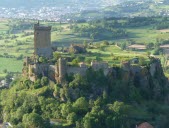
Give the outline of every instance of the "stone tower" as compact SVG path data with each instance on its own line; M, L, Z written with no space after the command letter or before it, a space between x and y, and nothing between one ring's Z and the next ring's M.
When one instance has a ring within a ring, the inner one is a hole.
M57 71L56 69L57 76L56 77L57 83L63 83L65 80L65 76L67 71L67 67L66 60L62 58L61 57L58 61L57 68L56 67Z
M40 26L39 23L38 21L38 23L34 25L34 54L39 56L43 56L49 58L50 58L52 54L51 41L51 26Z

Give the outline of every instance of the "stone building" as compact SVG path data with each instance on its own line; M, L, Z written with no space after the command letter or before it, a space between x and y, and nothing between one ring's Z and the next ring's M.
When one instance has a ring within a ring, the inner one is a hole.
M79 54L80 53L86 53L86 48L82 45L76 45L78 44L74 45L76 44L71 44L68 51L69 51L69 53Z
M43 56L48 58L51 57L52 53L51 42L51 26L42 26L38 23L34 25L34 54L39 56Z

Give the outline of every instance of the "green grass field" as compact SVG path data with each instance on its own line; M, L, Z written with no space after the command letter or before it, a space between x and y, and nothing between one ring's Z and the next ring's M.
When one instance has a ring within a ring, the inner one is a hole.
M2 19L0 19L0 33L4 32L9 28L7 22L8 24L8 20Z
M147 57L147 56L146 52L133 51L121 50L122 49L117 46L113 45L107 45L109 46L105 46L101 49L88 49L88 52L94 53L91 55L95 60L96 56L101 58L104 61L109 62L109 64L110 66L114 64L120 64L121 62L122 61L129 60L135 57L140 56Z
M23 63L22 60L17 60L14 58L0 58L0 74L3 74L3 70L6 69L8 70L6 71L13 72L21 72L22 71L22 67Z

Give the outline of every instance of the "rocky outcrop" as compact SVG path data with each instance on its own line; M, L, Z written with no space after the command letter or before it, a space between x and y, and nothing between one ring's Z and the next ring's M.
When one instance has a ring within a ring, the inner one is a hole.
M152 98L159 99L168 94L165 94L165 89L168 88L169 82L168 84L168 80L165 76L162 68L161 63L159 59L153 58L154 59L150 61L150 63L145 66L133 65L132 65L129 63L125 62L121 67L117 68L111 68L111 69L108 74L110 82L116 81L119 80L126 84L126 86L131 84L140 89L146 91L151 94Z

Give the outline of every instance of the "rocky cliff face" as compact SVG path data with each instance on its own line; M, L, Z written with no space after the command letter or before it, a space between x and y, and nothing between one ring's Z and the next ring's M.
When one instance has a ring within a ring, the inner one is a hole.
M123 68L112 68L109 73L109 79L111 82L119 80L123 81L121 82L127 85L125 86L129 86L133 85L137 88L138 88L144 93L150 93L148 94L152 96L148 98L162 99L167 96L166 91L169 85L168 79L165 76L162 68L161 63L159 59L151 58L151 62L145 66L133 65L128 64L130 63L126 63L121 67Z
M54 97L58 97L62 101L67 101L67 97L74 101L75 100L82 96L95 100L99 96L107 95L108 99L115 100L124 101L131 102L129 101L139 102L143 99L144 100L148 100L167 101L167 103L169 103L169 99L168 92L169 85L168 80L165 76L160 62L158 59L152 59L148 64L144 66L140 66L139 64L135 64L133 65L129 63L125 63L122 67L113 67L109 69L109 73L106 77L103 71L104 70L98 70L96 71L91 68L90 67L87 71L86 69L86 75L83 76L76 74L72 80L68 81L69 82L65 85L60 85L60 89L65 91L65 94L62 92L56 94L60 94Z

